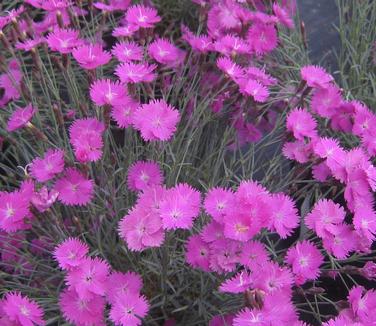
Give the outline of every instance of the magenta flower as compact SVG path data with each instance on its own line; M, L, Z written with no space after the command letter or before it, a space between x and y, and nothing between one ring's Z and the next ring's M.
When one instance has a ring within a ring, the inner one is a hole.
M30 104L23 108L19 108L15 111L12 114L7 124L7 131L11 132L13 131L21 128L28 124L36 111L35 108Z
M211 188L207 194L204 202L204 206L207 213L213 217L217 222L222 223L224 222L224 217L227 211L233 207L234 194L231 190L222 188Z
M105 299L101 296L97 295L93 295L90 300L80 298L76 291L73 289L66 289L61 292L59 300L59 305L62 312L66 320L76 325L89 326L104 326L104 317Z
M111 0L106 4L101 2L97 2L93 4L96 8L101 10L110 12L115 11L126 11L130 4L131 0Z
M252 66L250 66L245 69L245 78L247 79L251 79L255 80L261 84L265 86L269 86L274 85L278 83L277 79L266 73L264 69L262 69Z
M294 282L293 280L293 276L288 268L281 267L276 263L271 261L266 263L262 266L262 273L254 273L254 287L262 290L268 293L283 292L287 294L291 294L291 288Z
M143 284L141 277L137 274L133 272L122 273L120 272L114 272L110 274L107 280L107 291L106 295L109 302L113 304L121 297L125 295L130 295L137 294L141 291Z
M239 261L241 264L247 267L254 272L256 271L266 263L269 261L269 256L267 251L265 247L261 242L255 241L249 241L243 245Z
M245 271L241 271L231 278L223 282L220 286L219 291L223 292L234 293L242 293L247 290L251 288L252 288L252 283L253 283L251 274L250 273Z
M142 191L152 186L161 185L163 182L163 175L160 167L158 163L151 161L145 162L147 161L137 161L129 168L128 173L128 186L131 190L138 191Z
M334 256L339 259L345 259L349 254L352 251L356 248L357 243L357 239L355 234L350 226L346 224L339 224L334 227L332 234L330 233L323 237L323 245L324 249Z
M61 202L66 205L84 205L90 202L93 196L94 188L93 181L88 179L81 174L77 169L73 168L67 168L63 177L57 180L55 184L54 190L60 193L58 197Z
M76 269L69 270L66 279L67 283L71 289L75 289L80 299L89 300L97 295L105 295L106 290L107 278L109 274L110 269L108 264L104 261L99 258L88 258L84 257Z
M325 69L321 67L309 65L310 66L304 66L301 70L301 78L306 82L309 87L316 88L326 88L330 85L333 80L333 77L325 71Z
M141 132L142 138L146 141L153 141L157 140L164 141L170 140L176 130L180 117L179 111L163 100L153 100L147 104L143 104L135 113L133 123L134 127Z
M234 56L238 54L244 54L249 52L250 51L248 43L243 39L235 35L229 34L226 35L218 39L214 44L214 49L218 52L225 56Z
M186 262L195 268L198 268L204 271L208 272L210 271L209 264L209 248L208 244L203 241L199 235L193 235L187 240L186 247Z
M124 99L118 103L114 104L114 105L111 111L111 117L116 121L117 125L121 128L126 128L132 125L135 111L137 110L140 105L139 103L129 97L125 98L127 99Z
M86 69L91 70L103 65L107 64L111 59L111 54L108 52L103 50L102 46L99 44L87 44L89 45L84 45L75 48L72 52L73 57L74 57L82 68Z
M99 79L92 84L90 88L90 98L96 105L101 106L108 104L108 105L112 105L129 99L125 85L123 85L117 81L112 81L109 79Z
M161 202L160 209L160 215L162 219L163 228L167 230L174 230L179 228L184 229L188 229L192 227L194 219L198 216L201 202L200 193L196 190L186 184L179 184L165 192L165 199Z
M45 321L43 319L43 312L36 302L35 302L18 292L11 293L7 293L2 303L2 309L7 317L11 323L10 325L24 325L31 326L35 324L38 325L45 325Z
M17 60L13 59L8 64L8 72L0 75L0 88L3 88L4 93L0 99L0 108L9 102L9 101L19 99L21 96L20 91L19 93L21 83L23 76L21 71L20 66Z
M31 201L32 205L40 212L42 213L49 209L56 201L58 197L58 193L53 189L49 191L47 187L43 186L38 192L34 192L32 196Z
M261 103L265 103L269 96L269 92L267 88L259 82L255 80L251 79L247 80L242 78L238 81L238 83L241 93L248 96L252 96L255 101Z
M0 229L1 229L7 232L13 232L23 228L25 218L30 217L30 211L29 209L32 192L29 194L21 190L9 192L0 192Z
M244 69L239 66L229 58L225 57L222 57L218 58L216 63L218 68L221 70L229 77L233 80L236 81L243 77L244 75Z
M209 245L210 249L210 268L211 270L219 273L230 272L234 271L239 258L238 256L241 251L240 245L238 241L227 239L221 239L214 241Z
M272 195L270 204L272 212L271 215L271 229L276 231L281 238L287 238L299 224L299 218L298 211L295 206L295 204L291 198L281 192L280 194L274 194Z
M365 325L372 325L375 321L374 313L373 312L376 308L376 294L375 290L370 290L366 291L362 286L357 286L352 288L349 292L348 298L352 311L357 318L355 318ZM361 326L360 322L358 326Z
M359 233L362 238L365 238L371 242L375 241L376 229L376 214L372 206L373 202L371 205L367 205L355 207L355 212L353 222L355 230Z
M139 28L150 28L154 27L155 24L161 21L161 19L158 15L157 10L151 7L149 7L141 5L134 5L130 7L129 8L126 15L126 20L128 24L136 26Z
M34 39L27 39L21 42L17 42L15 46L16 49L27 51L30 51L35 48L39 45L47 41L46 40L44 37L38 37Z
M44 182L49 180L53 178L57 174L61 173L64 169L64 151L59 149L57 150L49 149L45 154L43 158L38 157L34 159L30 166L31 174L38 182Z
M294 22L290 14L286 9L288 8L284 8L277 3L274 3L273 6L273 11L277 18L278 18L278 22L287 27L291 29L295 28L294 27Z
M320 271L319 266L324 262L324 258L319 250L315 245L305 239L304 241L296 243L295 247L290 247L285 258L286 262L292 266L292 270L295 276L295 281L299 286L309 280L315 280L319 277Z
M148 52L151 57L158 62L165 65L169 67L176 67L181 64L184 59L185 55L185 51L181 50L173 45L169 40L165 39L157 39L149 45Z
M287 117L286 125L288 130L292 132L295 138L299 140L304 140L304 137L313 138L317 136L316 126L317 124L313 117L307 110L300 108L296 108L291 110Z
M196 51L202 53L208 53L208 52L213 50L214 48L213 42L212 38L207 35L199 35L197 36L192 33L186 26L182 25L181 30L182 28L182 39L186 41L192 48L193 51Z
M130 250L141 251L150 247L159 247L164 240L164 233L162 229L162 223L160 217L155 213L145 208L136 206L120 221L119 230L120 235L125 241Z
M324 238L330 233L336 233L337 227L339 225L344 221L346 213L344 209L340 205L335 203L331 200L321 199L315 205L312 210L305 218L305 222L307 226L311 229L315 231L318 236Z
M142 321L141 319L145 317L148 313L149 307L147 300L144 296L134 293L126 295L126 294L121 295L116 302L112 305L109 316L112 321L117 325L122 326L137 326L141 325Z
M140 61L144 60L143 59L143 48L138 44L132 41L125 41L118 43L113 47L111 51L114 56L121 62Z
M342 98L341 93L339 88L335 85L330 84L325 88L317 88L314 93L311 100L311 107L312 111L318 114L323 117L327 118L331 118L336 113L336 109L342 104Z
M84 243L80 240L76 238L68 238L61 243L55 248L54 253L54 257L57 261L60 267L65 270L71 270L81 265L84 261L89 252L89 248L87 244Z
M139 29L138 26L134 25L130 25L126 26L116 27L111 34L115 37L129 37L131 36Z
M286 142L283 147L283 152L284 156L292 160L295 160L300 163L305 163L309 161L311 154L312 156L312 147L311 143L306 143L303 141L298 140L294 142Z
M275 26L272 24L254 23L248 30L247 40L251 51L252 51L258 55L263 55L269 53L277 47L278 40L277 33Z
M70 142L74 149L75 155L78 161L83 162L94 162L100 159L102 155L102 150L103 144L102 135L105 129L105 127L103 123L95 118L88 118L84 119L78 119L74 121L69 130L70 138Z
M248 213L245 212L245 209L241 208L241 211L234 212L230 212L226 215L225 220L224 229L224 233L227 238L240 241L245 242L249 240L260 231L261 228L260 221L257 217L255 218ZM233 206L236 207L236 205Z
M83 41L79 37L79 31L71 29L65 29L55 28L46 38L47 43L49 47L52 51L57 51L61 53L67 54L72 52L74 48L79 47L83 45Z
M158 67L155 65L150 65L146 63L140 63L138 64L130 62L125 62L118 66L115 71L115 74L120 78L121 82L126 83L152 82L156 78L156 74L153 71Z

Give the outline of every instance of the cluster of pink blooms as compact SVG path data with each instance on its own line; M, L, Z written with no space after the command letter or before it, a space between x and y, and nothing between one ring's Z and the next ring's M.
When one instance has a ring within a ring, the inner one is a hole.
M136 326L141 325L142 319L147 314L149 307L147 300L140 292L143 286L142 278L134 272L120 272L112 271L108 263L100 258L89 256L89 247L77 238L69 238L55 248L54 256L60 268L66 271L65 281L67 288L61 292L59 302L60 308L66 320L76 325L85 326L100 326L105 325L104 320L104 314L106 303L111 305L109 316L110 320L116 325L125 326Z
M31 18L22 6L0 17L0 44L12 54L31 54L35 70L41 67L38 48L51 52L60 69L76 69L84 72L89 82L90 109L84 106L63 113L60 127L69 129L65 148L60 148L32 123L42 107L27 91L19 60L7 60L7 69L0 74L0 106L6 113L6 131L15 137L27 129L48 142L48 149L38 154L24 169L26 175L18 189L0 192L0 253L2 262L30 267L30 262L20 255L33 221L58 202L64 206L87 206L95 196L95 181L89 177L90 165L103 159L106 137L114 127L135 129L145 142L169 142L177 132L185 110L188 115L194 111L194 100L189 99L186 107L176 108L168 102L176 79L199 77L200 89L197 96L204 98L209 94L217 94L208 104L216 117L224 117L236 129L238 145L259 141L264 132L273 128L277 114L273 106L265 110L278 80L267 72L265 61L273 62L271 54L279 45L278 29L294 27L295 0L271 1L269 8L263 0L195 0L206 23L205 34L197 35L185 26L181 27L183 44L151 32L161 19L156 9L146 4L132 4L130 0L111 0L91 3L88 9L100 12L104 22L113 11L120 22L111 33L117 42L110 50L102 37L102 31L86 40L75 21L89 12L69 0L24 0L26 7L36 7L38 19ZM127 187L138 194L136 202L119 222L118 231L130 251L140 252L163 245L166 233L178 230L191 233L185 245L187 265L205 272L221 274L220 292L246 296L250 302L227 316L216 316L210 321L211 326L230 324L237 326L261 325L270 326L282 325L305 326L293 301L295 289L319 280L326 259L346 259L352 253L369 254L376 234L376 217L373 194L376 189L376 169L371 162L376 152L375 114L360 102L345 100L333 78L320 67L306 66L301 69L302 83L290 103L304 103L305 97L310 96L309 106L293 108L288 115L286 124L290 139L284 145L285 156L300 163L311 164L313 177L319 182L334 181L344 187L344 203L340 204L325 198L318 200L308 215L301 217L293 199L282 193L272 193L255 181L243 181L236 190L219 187L209 189L203 201L200 192L184 182L167 187L161 166L153 160L136 161L128 169ZM77 238L68 238L54 249L54 257L65 274L65 289L60 292L59 307L67 322L80 326L105 326L108 306L108 319L116 325L141 325L149 310L149 303L142 293L142 278L134 272L116 272L102 258L89 256L89 246ZM0 301L0 325L12 326L44 325L43 312L37 303L18 292L8 292ZM349 290L348 308L341 310L338 316L323 325L375 325L376 292L357 286ZM264 234L280 239L290 238L302 223L311 231L308 238L298 240L282 254L276 254ZM339 140L319 133L321 120L330 125L331 129L358 137L360 146L350 149L342 147ZM369 262L357 272L366 278L376 279L376 264ZM32 240L29 251L38 254L38 244L47 249L43 237ZM208 222L200 229L196 220ZM111 62L117 64L113 70L108 69ZM183 68L186 63L190 68L188 72ZM10 266L7 271L17 272Z
M345 207L328 199L322 199L316 203L311 212L306 216L305 221L308 227L320 237L327 252L340 259L345 258L352 252L368 253L375 238L376 230L376 213L373 207L374 201L372 192L376 190L376 167L372 164L373 150L372 121L376 121L376 115L369 110L364 104L356 101L347 101L342 98L340 89L335 85L333 77L327 73L321 67L307 66L301 69L301 75L305 86L301 92L308 94L312 92L309 108L295 108L288 114L286 125L294 140L286 143L283 150L286 156L301 163L313 163L312 172L314 179L320 182L325 182L331 179L343 186ZM352 148L345 148L341 146L339 139L319 135L319 119L325 119L334 131L352 134L360 138L360 146ZM346 216L351 216L351 220L345 220Z
M137 202L123 218L120 222L119 229L120 236L126 241L129 249L136 251L141 251L148 248L161 246L164 240L165 235L165 231L180 229L191 229L195 219L199 216L201 199L200 192L194 189L187 184L182 183L178 184L171 188L167 188L162 185L163 181L162 172L158 164L154 162L138 161L131 166L128 172L128 185L130 189L139 192Z

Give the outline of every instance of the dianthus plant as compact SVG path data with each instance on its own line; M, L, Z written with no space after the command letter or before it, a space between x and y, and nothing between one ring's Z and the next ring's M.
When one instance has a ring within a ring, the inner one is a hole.
M0 201L0 325L7 325L142 325L371 325L375 324L376 293L358 283L376 276L376 266L371 260L376 227L376 215L373 208L373 192L376 188L374 113L362 103L348 100L324 68L309 65L304 47L305 37L296 26L296 4L294 0L275 1L205 0L184 1L78 0L24 0L22 4L5 1L0 19L0 180L1 184ZM341 145L342 133L358 139L360 145L351 149ZM342 287L341 297L334 297L330 291L331 281Z

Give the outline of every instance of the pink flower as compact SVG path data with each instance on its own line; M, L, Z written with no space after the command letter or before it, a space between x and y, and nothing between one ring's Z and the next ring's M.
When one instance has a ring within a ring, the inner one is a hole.
M195 51L203 53L208 53L208 52L213 50L213 42L212 38L207 35L200 35L196 36L184 25L181 26L182 35L182 39L186 41L192 48L193 51Z
M308 280L315 280L319 277L320 271L319 267L324 261L322 254L316 246L310 242L306 240L296 243L295 247L290 247L285 258L286 262L292 266L292 270L295 275L295 280L298 285L304 283Z
M60 267L65 270L71 270L80 266L84 261L89 252L89 248L87 244L84 243L80 240L76 238L68 238L61 243L55 248L54 253L54 258L57 260Z
M349 254L352 251L356 248L357 242L355 234L349 225L343 224L339 224L334 227L332 234L328 233L323 239L323 246L328 252L334 256L339 259L345 259Z
M248 30L247 40L251 50L258 55L263 55L270 52L276 48L278 40L277 32L273 24L254 23Z
M223 235L224 228L223 224L221 224L215 221L211 221L210 223L203 227L203 228L200 234L203 241L207 243L210 243L224 238L224 233Z
M292 160L295 160L300 163L304 163L308 162L312 153L312 148L311 143L305 143L304 141L298 140L294 142L286 142L283 147L283 152L284 156Z
M268 89L259 82L255 80L251 79L247 80L245 79L241 79L238 83L240 88L241 93L248 96L252 96L255 101L261 103L265 103L269 96L269 92Z
M188 229L192 227L193 221L199 214L201 198L199 192L186 184L179 184L168 190L165 194L164 199L161 203L160 208L160 215L162 219L163 228L167 230L174 230L179 228Z
M127 99L124 99L118 103L114 104L114 105L111 111L111 117L116 121L117 125L121 128L126 128L132 125L133 123L133 117L135 112L140 105L139 103L129 97L125 98Z
M305 222L307 226L311 229L315 231L318 236L323 238L329 233L333 233L336 231L336 227L341 224L344 220L346 214L344 209L340 205L335 203L331 200L321 199L315 205L312 210L305 218Z
M376 308L376 293L374 290L370 290L366 291L362 286L357 286L352 288L349 292L348 300L349 300L352 310L356 317L365 325L370 325L374 324L375 320L374 312Z
M325 161L311 167L312 168L312 174L315 180L322 182L324 182L331 176L331 172Z
M211 270L219 273L230 272L234 271L239 258L238 256L241 251L240 243L238 241L227 239L221 239L213 241L209 246L210 248L210 268Z
M143 104L135 113L133 122L135 129L139 130L143 139L146 141L152 141L156 140L165 141L170 140L176 130L177 125L180 119L180 112L163 100L153 100L147 104Z
M155 162L149 161L148 162L144 161L137 161L129 168L128 173L128 186L131 190L138 191L142 191L146 189L151 186L161 185L163 181L163 177L162 172L159 165Z
M23 108L19 108L15 111L12 114L7 124L7 131L11 132L13 131L21 128L28 124L31 119L36 111L34 107L30 104Z
M295 28L294 27L294 22L290 14L286 8L284 8L277 3L274 3L273 6L273 11L276 16L278 19L279 23L291 29Z
M130 25L126 26L116 27L111 34L115 37L127 37L131 36L139 29L138 26L134 25Z
M40 212L42 213L46 211L48 209L54 204L58 197L58 194L53 188L50 192L46 186L44 186L38 191L40 192L34 192L32 197L31 200L32 205Z
M207 213L213 217L214 219L220 223L224 223L224 217L228 209L232 209L230 208L233 207L234 194L231 190L222 188L211 188L207 194L204 202L204 206Z
M249 240L259 232L261 228L260 221L257 216L250 216L250 213L246 212L246 209L241 208L241 211L239 210L235 212L229 212L225 217L225 224L224 233L227 238L240 241L245 242ZM238 207L235 204L234 207Z
M122 219L119 224L119 232L122 239L126 242L129 249L136 251L141 251L150 247L158 247L164 242L164 233L162 229L162 223L160 217L154 212L148 209L142 207L136 206L126 215Z
M121 297L125 295L129 295L138 294L141 290L143 283L141 277L137 274L133 272L122 273L120 272L114 272L110 274L107 280L107 293L106 295L109 302L113 304Z
M111 60L111 54L108 52L103 50L102 46L99 44L89 44L87 45L83 45L74 49L72 52L73 57L74 57L82 68L90 70L106 64Z
M354 117L353 115L354 122L352 132L353 133L360 137L368 135L366 134L373 131L372 127L376 121L376 115L367 108L364 104L359 102L359 103L354 101L355 110Z
M8 193L6 192L0 192L0 228L7 232L13 232L23 228L25 218L29 217L31 213L29 209L32 193L29 195L20 190Z
M221 57L217 59L217 67L221 70L229 77L233 80L235 81L242 77L244 74L244 70L229 58L223 57Z
M285 238L291 234L294 228L298 226L299 222L299 218L298 211L295 206L295 204L290 197L282 193L278 194L274 194L271 198L270 206L272 211L271 218L271 228L277 232L281 238Z
M245 69L245 78L247 79L251 79L255 80L261 84L265 86L269 86L274 85L278 83L277 79L266 73L264 69L262 69L252 66L250 66Z
M94 189L93 181L88 179L81 174L77 169L73 168L67 168L63 177L57 180L55 184L54 190L60 193L58 197L60 201L66 205L84 205L90 202L93 196Z
M103 144L102 135L105 129L105 127L103 123L95 118L88 118L84 119L78 119L74 121L69 130L70 138L70 142L73 146L76 158L81 162L92 162L96 161L100 159L102 155L102 150Z
M317 88L314 93L311 100L311 107L312 111L318 114L323 117L327 118L331 118L336 113L336 109L340 106L342 102L342 98L340 89L335 85L330 84L325 88Z
M104 261L99 258L89 258L85 257L75 269L69 270L66 277L66 281L70 288L76 291L80 299L89 299L89 300L97 295L105 296L106 289L107 279L110 269L108 264Z
M233 320L235 316L236 315L231 314L221 315L223 314L215 316L210 320L209 325L210 326L228 326L233 325Z
M236 293L242 293L247 290L251 288L253 284L252 277L250 273L245 271L241 271L234 276L232 278L225 281L220 285L219 291L223 292Z
M59 301L59 305L62 312L66 320L77 325L86 326L104 326L104 317L105 299L101 296L97 295L93 295L90 299L81 299L74 289L65 289L60 295Z
M83 41L79 37L79 31L71 29L66 29L54 28L53 32L49 33L46 39L48 45L52 51L57 51L61 53L67 54L72 52L74 48L78 47L83 45Z
M151 65L144 63L137 64L130 62L126 62L116 67L115 73L120 79L124 83L130 83L151 82L156 78L156 74L153 72L157 67L155 64Z
M109 79L99 79L92 84L90 88L90 96L92 100L95 104L99 106L108 105L113 105L119 102L129 100L127 93L126 87L119 82L116 81L114 82Z
M371 205L365 205L363 206L355 207L355 212L353 222L355 230L359 233L361 237L364 237L370 241L374 241L376 233L376 214Z
M186 262L192 266L192 267L202 269L203 271L210 272L209 263L209 248L208 244L203 241L199 235L193 235L189 237L186 246Z
M304 140L304 137L313 138L317 136L316 126L317 124L310 113L306 110L301 108L296 108L291 110L287 118L286 125L288 130L292 132L297 140Z
M352 131L353 127L353 117L355 113L355 106L352 104L354 103L342 101L335 111L331 118L331 128L335 130L336 131L340 131L349 133Z
M249 241L243 245L241 254L239 262L243 265L247 267L254 272L261 268L265 263L269 261L269 256L267 251L265 247L261 242L255 241Z
M30 167L31 171L31 175L39 182L44 182L49 180L53 178L57 174L61 173L64 169L64 150L57 150L49 149L45 154L43 158L38 157L34 159Z
M142 322L141 318L143 318L147 315L149 308L148 302L144 296L134 293L126 295L126 294L121 295L116 302L112 305L109 316L111 320L117 325L124 326L139 326Z
M8 72L4 73L5 74L0 74L0 88L3 88L4 93L0 99L0 108L9 102L9 101L18 99L22 96L19 91L20 90L20 86L23 76L21 71L20 66L17 60L14 59L9 61L8 66Z
M330 85L333 80L333 77L329 74L322 67L310 65L308 66L304 66L301 70L301 78L306 82L309 87L316 88L326 88Z
M132 41L123 41L121 42L116 44L111 51L114 56L120 61L123 62L138 61L142 61L143 57L143 48L138 44Z
M148 52L151 57L158 62L165 65L169 67L176 67L181 64L184 59L185 55L185 51L181 50L173 45L169 40L165 39L157 39L149 45Z
M46 42L46 39L43 37L38 37L34 39L27 39L21 42L17 42L15 46L16 49L27 51L30 51L35 48L39 45Z
M245 40L235 35L228 34L220 38L214 44L214 49L223 55L228 56L233 56L237 54L244 54L249 52L249 46Z
M154 27L155 24L161 21L161 19L158 15L157 10L151 7L149 7L141 5L134 5L130 7L129 8L126 15L126 20L128 24L136 26L139 28L150 28Z
M262 290L268 293L279 292L281 291L287 294L291 293L291 289L293 282L293 277L289 269L280 266L276 263L271 261L266 263L262 267L262 273L254 273L254 287Z
M104 3L98 2L94 3L94 7L95 7L104 11L110 11L108 12L117 11L126 11L130 4L131 0L110 0L108 5Z
M10 321L12 322L11 325L24 325L31 326L35 324L38 325L45 325L45 321L43 319L43 312L36 302L35 302L18 292L14 292L10 293L7 293L2 303L2 309Z

